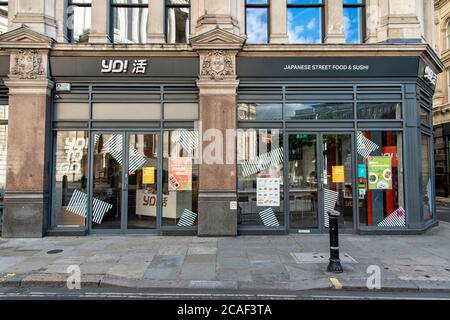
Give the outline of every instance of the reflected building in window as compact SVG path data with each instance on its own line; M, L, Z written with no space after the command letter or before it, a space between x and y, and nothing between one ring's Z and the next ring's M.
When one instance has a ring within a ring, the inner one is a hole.
M8 28L8 1L0 1L0 34L7 32Z
M146 43L147 38L148 18L148 0L113 0L111 9L112 13L112 39L114 43L126 43L130 44L135 43Z
M166 39L167 43L189 43L190 25L190 0L166 0Z

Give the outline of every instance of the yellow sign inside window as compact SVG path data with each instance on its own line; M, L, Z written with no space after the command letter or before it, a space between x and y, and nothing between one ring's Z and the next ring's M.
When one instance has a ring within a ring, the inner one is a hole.
M345 181L344 166L332 166L332 182L335 183L344 183Z
M155 168L153 167L143 167L142 170L142 174L143 184L154 184L155 182Z

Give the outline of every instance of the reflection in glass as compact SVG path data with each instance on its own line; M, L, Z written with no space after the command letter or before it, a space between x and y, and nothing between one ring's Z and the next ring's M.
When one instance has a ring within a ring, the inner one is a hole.
M0 1L0 34L4 33L8 31L8 1Z
M94 134L94 153L93 176L93 200L99 204L92 210L93 220L92 225L93 229L121 229L121 223L122 188L123 152L123 135L119 134Z
M158 144L157 134L132 134L129 137L128 182L128 229L148 229L157 227L157 190Z
M68 32L69 38L71 42L88 42L88 37L87 37L91 27L91 0L73 0L69 2L67 9L68 18L67 21Z
M113 7L113 37L114 43L146 43L147 39L148 6L146 5L141 7Z
M181 130L175 131L164 131L163 177L163 201L162 205L163 217L163 226L170 226L189 227L197 225L198 206L199 170L199 166L196 160L198 156L198 133L194 131Z
M304 134L291 134L289 137L289 173L288 171L289 188L290 228L318 228L318 189L316 151L317 147L316 142L316 135Z
M366 120L367 119L393 119L393 120L402 118L402 108L401 103L391 102L386 102L382 103L358 103L357 106L358 119Z
M166 24L167 32L166 41L169 43L189 43L190 25L190 10L189 1L183 0L175 1L177 0L168 1L166 12Z
M268 7L246 7L246 25L247 43L252 44L259 44L268 42Z
M282 104L252 103L239 103L238 106L238 120L282 120Z
M385 131L366 131L364 132L358 132L358 185L359 207L359 215L360 225L365 226L380 226L384 224L394 227L404 227L405 216L399 211L398 215L394 212L400 208L404 208L403 173L403 148L401 132ZM369 160L373 163L382 162L376 157L386 157L390 159L384 164L385 168L381 165L372 165L369 169ZM388 217L392 214L391 218L398 217L396 222L390 223Z
M238 184L238 224L242 226L261 226L270 227L274 225L263 222L263 216L273 218L280 226L284 225L283 202L284 202L283 189L283 172L284 162L282 154L283 152L283 136L279 130L239 130L237 134ZM278 180L278 187L279 193L268 189L260 190L261 186L268 180ZM260 197L267 199L258 203L258 196L257 189L260 193Z
M285 116L287 120L350 120L354 119L354 111L353 103L299 103L297 104L286 104L285 109Z
M344 0L344 31L346 43L350 44L361 43L363 42L362 28L363 8L363 0Z
M322 42L322 12L323 8L320 6L314 6L308 7L304 6L300 7L293 6L288 4L287 13L288 37L290 43L315 44ZM312 3L320 3L316 1Z
M85 225L88 202L87 201L88 152L88 133L85 131L58 131L56 134L56 153L53 182L52 209L52 227L80 227Z
M432 204L433 190L431 174L431 159L430 155L431 151L431 137L430 137L422 133L421 137L422 159L422 180L423 208L423 214L424 220L430 220L433 216L433 209Z

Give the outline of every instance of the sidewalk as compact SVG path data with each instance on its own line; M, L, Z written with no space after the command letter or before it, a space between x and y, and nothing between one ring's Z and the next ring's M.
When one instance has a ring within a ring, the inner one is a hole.
M439 206L450 207L450 198L440 197L436 197L436 205Z
M366 289L367 267L374 264L381 268L381 285L384 290L450 290L450 223L441 223L439 227L418 236L375 236L341 235L341 256L345 273L337 275L326 273L329 246L327 235L249 236L233 238L155 237L150 236L52 237L41 239L0 239L0 287L65 287L68 275L66 271L70 265L81 266L82 288L94 287L169 288L263 290L300 290L333 288L330 278L337 278L343 289ZM63 250L55 253L50 250Z

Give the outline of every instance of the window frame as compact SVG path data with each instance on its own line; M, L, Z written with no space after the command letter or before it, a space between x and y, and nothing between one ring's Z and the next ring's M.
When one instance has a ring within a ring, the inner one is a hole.
M9 128L8 126L9 116L9 106L8 102L4 101L6 102L1 101L0 104L1 105L6 107L8 111L7 112L7 118L5 119L0 119L0 126L6 126L6 130L10 129ZM1 221L3 212L4 204L4 200L3 200L1 201L0 202L0 228L2 224L2 222ZM6 147L8 150L8 138L7 136ZM6 151L6 155L5 155L7 158L7 152L9 151ZM5 187L6 189L6 184Z
M193 33L192 32L192 26L191 17L192 19L191 10L191 0L189 0L189 4L170 4L170 0L163 0L165 1L164 6L165 6L164 11L164 33L165 43L168 44L189 44L190 42L189 36L185 42L173 42L173 43L168 41L168 20L167 22L168 13L169 9L176 8L188 8L189 12L188 14L189 26L189 34Z
M326 0L320 0L321 2L322 3L312 4L291 4L290 5L289 0L287 0L286 15L286 24L288 27L288 12L290 8L304 8L302 9L318 8L320 9L321 25L321 39L320 43L291 43L288 37L288 44L298 44L303 45L320 44L324 44L325 40L325 32L326 26L325 17L325 8Z
M115 43L114 36L114 21L115 17L114 12L114 8L149 8L149 4L151 0L149 0L147 4L131 3L114 3L114 0L110 0L110 9L109 16L110 20L109 27L109 35L111 43L116 44L125 44L129 45L138 44L143 44L141 43L123 43L121 42ZM148 32L148 26L149 22L147 19L147 34Z
M270 12L271 0L267 0L267 3L263 4L247 3L247 0L244 0L245 2L244 19L245 33L246 37L248 35L247 24L247 9L266 9L267 11L267 42L263 43L247 43L250 44L256 44L254 45L263 44L269 44L270 42L270 33L271 29L270 27L271 17Z
M71 7L71 6L87 8L91 8L91 15L92 13L92 0L91 3L74 3L72 2L77 2L77 0L68 0L67 4L67 8ZM74 30L69 28L68 24L66 27L66 35L69 43L76 43L78 42L74 41ZM72 16L74 16L74 12L70 13L66 11L66 21ZM92 26L91 24L90 28L90 30Z
M363 44L365 43L367 23L366 18L365 20L366 14L366 0L362 0L361 3L357 4L347 4L346 5L345 0L343 0L343 10L345 11L346 8L360 8L361 10L361 14L360 19L361 19L360 23L360 27L361 37L360 42L356 43L352 43L355 44ZM346 42L345 42L345 44L351 44ZM345 29L344 31L344 37L345 35Z

